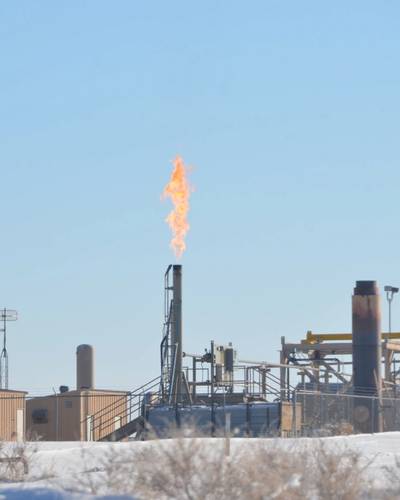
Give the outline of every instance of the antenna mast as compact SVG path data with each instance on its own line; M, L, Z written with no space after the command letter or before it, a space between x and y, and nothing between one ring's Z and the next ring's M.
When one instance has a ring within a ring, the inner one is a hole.
M18 314L16 310L13 310L4 308L0 312L0 323L2 322L3 326L0 330L3 334L3 346L0 355L0 389L8 389L8 357L7 346L7 321L16 321L18 317Z

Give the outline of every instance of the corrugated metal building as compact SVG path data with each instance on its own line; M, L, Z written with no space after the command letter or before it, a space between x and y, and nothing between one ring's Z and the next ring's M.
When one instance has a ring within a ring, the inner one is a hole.
M127 393L122 391L93 390L75 390L28 400L26 404L27 410L27 431L29 435L35 435L46 441L73 441L98 440L106 436L126 423L126 417L121 417L121 414L126 415ZM106 422L93 429L92 418L95 413L108 407L115 408L115 416L112 415L112 409L107 415Z
M94 347L87 344L82 344L77 347L76 355L77 383L77 389L69 391L67 386L60 386L60 393L28 399L26 405L26 427L28 435L35 436L47 441L71 441L98 440L110 434L126 423L128 393L126 391L100 390L94 388ZM96 426L93 425L96 413ZM104 410L103 418L99 413Z
M23 391L19 391L0 389L0 441L22 441L25 437L25 418L26 400L25 398L27 393Z

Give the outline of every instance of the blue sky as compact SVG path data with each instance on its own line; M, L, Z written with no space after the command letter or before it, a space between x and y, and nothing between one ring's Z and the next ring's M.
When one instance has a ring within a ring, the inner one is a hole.
M169 177L175 155L180 154L194 169L191 177L196 190L192 198L187 252L183 258L185 350L202 352L212 338L221 343L232 341L243 358L277 360L281 334L295 342L308 331L350 331L350 296L356 279L377 279L380 284L400 285L398 261L399 111L400 4L396 1L251 1L156 2L94 1L74 2L0 2L0 174L1 246L0 305L18 309L21 318L9 327L10 385L40 393L62 384L75 385L75 346L83 342L96 346L96 386L131 389L157 374L163 309L163 272L175 260L169 246L170 232L164 220L171 206L160 201L160 194ZM393 328L400 328L397 300L393 307Z

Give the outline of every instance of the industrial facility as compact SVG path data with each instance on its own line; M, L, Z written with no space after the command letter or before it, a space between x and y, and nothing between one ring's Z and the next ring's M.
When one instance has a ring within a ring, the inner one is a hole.
M193 424L200 434L216 436L228 431L235 436L287 436L374 432L400 429L400 411L397 381L400 371L396 369L396 353L400 351L400 333L382 333L379 289L375 281L357 281L352 298L352 333L328 334L314 334L309 331L304 339L296 343L287 343L283 337L279 362L241 360L232 344L218 344L213 341L203 354L186 353L183 348L182 307L182 265L170 265L166 271L164 281L164 324L160 352L160 375L142 387L129 393L127 399L126 424L102 439L118 440L133 437L145 439L150 435L168 436L173 428ZM107 412L116 411L114 407L94 414L91 421L93 434L107 419Z
M396 356L400 351L400 334L392 331L381 333L380 295L376 281L357 281L352 296L352 333L315 333L308 331L304 338L296 342L288 342L282 336L280 358L277 362L262 360L243 360L231 342L220 343L213 341L200 353L189 353L184 350L182 272L182 265L169 265L164 276L164 319L159 349L160 373L148 383L132 391L126 392L95 389L94 380L94 347L85 344L78 346L76 362L76 390L62 385L57 393L31 398L24 392L11 391L7 388L0 389L0 438L6 440L36 437L45 440L102 440L145 439L170 436L174 429L186 426L194 427L199 435L217 436L228 433L233 436L304 436L378 432L400 429L399 380L400 370ZM397 288L385 287L389 305ZM3 309L4 331L6 318L15 318ZM8 379L3 361L3 381ZM7 359L5 340L2 360Z

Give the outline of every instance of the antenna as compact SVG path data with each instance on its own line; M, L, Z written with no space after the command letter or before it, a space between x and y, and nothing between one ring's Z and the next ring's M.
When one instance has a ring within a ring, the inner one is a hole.
M7 338L7 321L16 321L18 318L18 314L16 310L13 310L4 308L0 312L0 324L3 323L3 327L0 330L3 334L3 347L0 354L0 389L8 389L8 354L6 346Z

